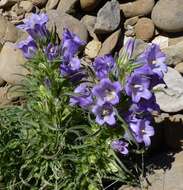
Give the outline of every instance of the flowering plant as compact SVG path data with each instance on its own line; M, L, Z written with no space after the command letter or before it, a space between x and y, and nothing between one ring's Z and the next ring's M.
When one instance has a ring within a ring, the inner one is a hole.
M131 155L140 150L142 146L148 147L151 143L151 138L154 134L154 129L152 125L152 111L159 111L159 107L152 89L160 83L164 83L163 76L167 69L165 63L165 56L156 44L150 44L144 52L134 59L133 54L136 41L130 38L125 45L122 54L115 60L111 55L107 55L95 58L92 64L87 64L84 59L80 57L80 51L86 43L80 39L77 35L65 28L62 37L61 41L54 32L49 32L46 27L48 19L47 15L43 14L38 15L34 14L31 18L25 20L24 23L18 26L21 29L26 31L29 35L27 39L17 45L22 51L28 62L26 66L30 73L23 82L23 88L25 92L26 103L17 117L20 119L21 126L18 130L20 141L13 147L21 149L19 164L14 166L14 175L5 172L4 177L12 176L11 186L15 181L21 181L19 187L33 189L87 189L91 190L102 189L104 184L103 180L108 179L118 182L118 181L135 184L137 180L134 174L133 161L129 159ZM0 167L0 174L5 171ZM128 164L130 160L133 164ZM8 183L5 178L5 183Z

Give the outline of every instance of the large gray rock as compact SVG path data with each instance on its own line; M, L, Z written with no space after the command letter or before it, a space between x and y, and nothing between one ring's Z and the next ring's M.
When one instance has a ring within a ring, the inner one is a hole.
M149 186L148 190L158 190L156 189L163 190L181 190L183 189L183 185L182 181L183 177L183 152L179 152L181 153L176 153L175 155L168 153L160 155L157 156L155 161L153 162L159 166L163 167L163 166L167 168L165 171L162 169L160 169L154 170L154 174L149 176L148 179L148 180L151 184L151 186Z
M178 43L175 45L170 46L166 48L162 49L162 51L166 54L167 58L166 63L169 65L177 65L179 63L183 62L183 41L179 43Z
M74 11L75 5L80 1L78 0L61 0L58 5L57 10L59 10L63 12L64 13L70 13Z
M165 36L159 35L155 37L152 41L152 43L154 43L160 46L160 49L164 49L168 47L169 45L169 38Z
M180 63L175 66L175 68L179 73L183 74L183 62Z
M142 190L138 187L134 187L126 185L124 185L117 190Z
M48 28L50 29L56 26L56 30L58 35L61 40L62 36L63 30L65 28L71 29L69 30L75 33L75 34L79 36L82 40L87 41L88 37L88 33L87 29L83 23L82 23L78 20L70 15L67 14L57 10L48 10L47 13L49 18L49 22L47 24Z
M97 21L95 25L95 33L108 33L112 32L116 29L117 29L120 23L120 6L118 2L116 0L112 0L112 1L106 3L99 11L97 15Z
M168 46L175 45L181 42L182 40L183 42L183 34L180 35L176 36L178 35L173 36L169 37L171 36L168 36Z
M144 16L149 14L149 12L150 14L155 3L154 4L154 0L139 0L137 1L131 2L123 4L120 5L120 8L125 16L126 17L128 18L136 16Z
M59 2L59 0L48 0L47 4L46 5L46 10L50 10L56 8Z
M6 42L3 47L0 54L0 77L8 83L13 84L18 84L22 80L23 76L20 75L26 75L27 71L25 69L22 65L26 62L26 59L24 58L22 53L21 50L17 49L14 43Z
M152 14L152 19L157 27L165 31L170 32L176 32L183 31L183 1L181 0L159 0L153 9Z
M18 31L16 27L2 16L0 16L0 43L2 43L2 44L6 42L6 41L15 42L18 38Z
M179 72L174 69L170 67L168 67L168 71L169 72L165 73L164 80L167 86L167 88L162 84L155 87L155 94L157 101L157 102L160 106L160 108L162 111L171 113L172 112L178 112L182 110L183 110L183 78Z

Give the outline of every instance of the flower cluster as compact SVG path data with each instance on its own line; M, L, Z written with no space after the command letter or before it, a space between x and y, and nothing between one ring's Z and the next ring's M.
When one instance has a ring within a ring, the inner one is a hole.
M125 90L126 93L130 98L131 105L130 110L130 116L128 116L128 122L131 129L137 142L144 142L147 147L151 144L150 137L154 135L154 128L150 125L151 121L151 115L152 111L158 111L160 110L153 92L153 88L158 84L164 83L163 78L165 72L167 72L167 68L165 64L165 59L166 59L165 55L161 52L159 47L155 44L150 44L146 50L135 60L135 64L140 65L134 69L133 72L128 75L126 79Z
M16 26L20 29L28 33L29 34L28 38L24 41L19 42L17 45L17 47L21 49L24 55L27 59L31 59L34 57L38 50L39 50L42 48L44 54L47 56L48 60L52 60L57 58L60 54L61 56L59 44L53 43L52 43L50 39L50 34L46 27L46 23L48 22L48 17L46 14L42 13L40 15L34 14L32 14L32 16L28 18L24 19L23 24ZM45 42L48 41L48 43Z
M74 105L78 105L81 107L87 108L94 114L96 118L96 122L100 125L106 124L110 125L114 125L116 123L116 119L115 114L116 116L115 105L117 105L120 101L120 94L122 90L122 87L119 81L112 81L109 76L110 72L114 68L115 62L112 56L107 55L105 56L96 58L93 63L92 68L95 74L96 79L94 83L93 81L86 83L81 83L79 87L75 88L75 93L77 90L77 92L76 96L72 96L71 100L71 104ZM83 104L83 98L85 98L85 102L87 100L90 100L86 102L89 104ZM81 86L85 88L81 90ZM80 89L80 92L78 92L78 88Z
M78 51L81 46L85 45L85 42L81 40L78 36L73 33L71 33L68 29L64 29L63 35L62 38L62 50L63 60L63 64L60 65L60 70L62 75L65 76L76 74L80 70L81 66L81 62L80 61L76 55Z
M160 50L159 46L150 43L146 50L131 63L131 59L135 45L135 39L131 39L125 44L122 57L123 63L116 63L112 56L108 55L96 58L93 62L92 67L95 80L91 82L82 83L74 90L75 96L73 95L70 101L72 105L77 105L82 108L87 109L94 114L96 123L100 125L106 125L118 127L119 123L118 114L127 122L130 131L136 142L140 143L144 142L145 146L149 146L151 143L150 137L154 135L154 129L151 125L152 121L152 112L161 110L156 102L155 96L152 89L158 84L164 83L163 78L164 74L167 70L165 62L166 57ZM127 134L123 138L112 141L112 148L123 154L127 154L128 153L127 149L128 145L124 140L129 140ZM123 68L128 66L125 64L132 64L132 71L127 73L123 78L125 78L125 83L119 80L121 74L120 71L121 64L123 64ZM119 105L126 101L128 105L126 111ZM118 70L115 74L114 70Z
M76 81L78 85L74 87L74 91L70 97L70 106L78 106L85 111L90 113L98 125L111 126L118 128L123 120L128 124L128 130L130 131L136 142L141 143L145 142L145 146L149 146L151 142L150 137L154 135L154 130L151 124L151 115L154 110L159 111L159 107L157 104L153 89L157 84L164 83L163 78L164 74L167 70L165 62L165 55L161 52L159 47L154 44L150 44L144 52L134 60L132 59L133 51L135 47L135 40L131 39L125 44L123 53L117 62L111 55L105 55L94 59L91 65L82 64L82 62L78 55L80 48L86 44L75 34L65 28L63 32L61 44L52 43L49 39L50 34L46 28L46 23L48 19L47 15L43 14L38 15L34 15L29 19L24 20L24 24L17 26L20 28L28 32L30 36L24 41L19 43L18 46L23 51L24 55L27 59L33 58L40 49L49 61L56 59L60 59L60 65L59 69L61 77L64 77ZM129 152L128 147L128 135L124 135L110 142L113 149L125 155ZM46 83L49 82L49 86L51 89L51 83L46 78ZM42 48L40 41L44 42Z
M32 16L28 18L24 19L24 23L20 25L18 25L18 28L26 31L33 39L37 40L45 38L50 35L49 34L49 33L46 27L46 23L48 22L48 16L45 14L43 13L39 15L35 14L32 14Z

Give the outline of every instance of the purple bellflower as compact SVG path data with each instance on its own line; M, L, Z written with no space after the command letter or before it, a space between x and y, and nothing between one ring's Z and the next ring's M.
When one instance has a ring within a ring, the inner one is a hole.
M65 28L63 33L62 40L62 45L63 61L61 65L60 66L60 71L63 76L73 75L80 70L80 65L81 67L80 60L75 56L77 52L81 46L85 45L85 42L80 39L77 35L71 32L67 29Z
M65 28L63 33L62 40L62 44L63 60L65 62L70 62L70 61L78 51L81 46L85 45L85 42L82 40L75 34L71 32L67 29Z
M125 142L121 140L114 140L113 142L112 140L111 146L114 150L119 152L124 155L127 155L128 153L128 143Z
M42 13L41 14L37 15L39 14L32 14L32 16L28 18L25 18L23 21L24 23L20 25L17 26L18 28L23 30L29 33L29 34L34 40L45 39L45 38L48 34L49 33L47 29L46 28L46 24L48 21L48 16L46 14Z
M165 54L162 52L161 51L158 45L154 44L151 44L146 50L146 51L139 56L137 60L137 64L138 63L143 65L137 69L136 70L137 72L150 75L156 74L157 75L158 75L162 80L165 72L166 74L167 70L167 65L165 64L166 58Z
M127 77L127 80L125 86L125 90L127 95L131 97L133 102L137 103L139 102L141 98L143 98L147 100L151 98L152 97L152 93L151 92L148 88L150 87L150 80L146 76L134 73L131 74L131 75Z
M137 142L140 143L144 142L145 146L149 146L151 143L150 137L154 135L154 128L150 125L150 121L145 119L140 119L134 118L130 123L130 127L132 131Z
M93 67L96 73L96 76L100 79L109 77L108 76L110 71L112 71L112 69L113 69L115 65L115 61L112 56L108 55L104 55L106 56L98 57L96 58L93 63Z
M159 84L164 84L163 75L163 71L159 71L161 72L159 74L155 72L154 73L154 69L156 65L155 63L155 65L146 63L147 64L142 65L142 66L135 69L134 72L137 75L141 75L149 79L150 83L149 89L151 89L155 86ZM162 73L162 75L158 75L161 73Z
M92 95L91 97L91 92L89 88L87 83L81 83L74 91L74 92L76 95L71 96L70 101L70 105L78 105L83 108L88 108L93 102Z
M77 57L73 57L68 63L63 62L60 66L60 71L63 76L70 76L76 74L76 72L78 72L80 68L81 64L80 65L80 61Z
M17 45L18 48L21 49L25 58L29 59L33 58L33 57L35 54L37 50L37 47L35 42L32 38L31 36L27 36L29 37L24 41L19 42Z
M137 113L148 112L152 113L154 111L160 112L160 108L158 104L156 103L156 99L154 94L153 93L151 98L147 100L143 98L137 103L132 103L131 108L130 106L130 111Z
M48 59L49 60L53 60L57 58L59 56L60 52L60 47L58 45L54 45L50 43L48 45L44 50L46 55Z
M129 38L127 42L125 43L124 47L124 51L128 58L129 59L132 57L133 51L135 47L135 39L133 38Z
M101 80L99 84L93 87L92 91L93 95L95 95L97 99L97 104L101 104L100 105L104 103L105 102L109 102L114 105L118 103L119 103L119 94L122 89L121 84L118 82L111 82L110 79L106 78L105 78Z
M96 118L96 122L100 125L102 125L106 123L110 125L114 125L116 122L115 116L115 112L113 107L112 104L111 104L108 102L105 103L101 105L98 105L98 104L93 107L92 112L95 114Z

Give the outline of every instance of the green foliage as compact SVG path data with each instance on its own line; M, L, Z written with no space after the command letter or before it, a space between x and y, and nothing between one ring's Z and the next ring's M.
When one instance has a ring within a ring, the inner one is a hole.
M139 180L133 176L132 171L134 171L133 165L129 164L128 170L125 166L129 158L123 158L125 162L124 165L110 147L111 140L116 138L124 132L123 128L117 130L105 127L101 127L92 122L89 114L84 113L81 109L69 106L69 94L74 90L69 80L62 78L58 69L60 61L55 60L50 63L40 51L36 57L26 64L26 68L31 72L25 79L23 83L19 88L24 94L22 105L18 106L3 108L0 111L0 175L2 178L3 189L16 190L62 190L97 190L104 189L103 184L104 179L114 182L119 181L134 184ZM46 83L48 79L51 86Z

